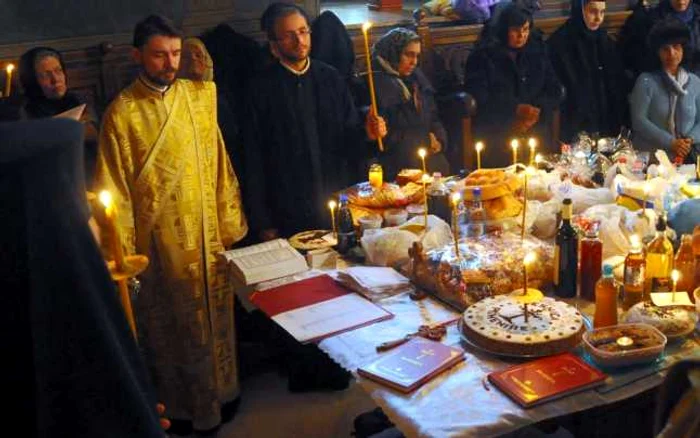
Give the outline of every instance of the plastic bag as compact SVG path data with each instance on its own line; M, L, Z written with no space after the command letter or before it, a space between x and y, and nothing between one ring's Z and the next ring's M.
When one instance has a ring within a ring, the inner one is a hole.
M424 248L431 249L441 247L449 243L453 239L450 227L446 222L434 215L428 215L428 232L418 231L423 224L423 216L415 217L398 227L392 227L377 229L367 229L361 239L361 244L366 254L366 262L371 265L382 266L393 266L407 260L409 256L408 251L414 242L421 240Z
M646 215L642 216L623 207L613 204L606 205L597 205L586 210L580 215L590 220L596 220L600 222L599 233L599 237L602 243L603 249L603 258L607 258L615 256L625 256L628 252L630 248L630 236L636 234L641 238L654 233L654 229L656 220L656 216L653 210L646 210Z

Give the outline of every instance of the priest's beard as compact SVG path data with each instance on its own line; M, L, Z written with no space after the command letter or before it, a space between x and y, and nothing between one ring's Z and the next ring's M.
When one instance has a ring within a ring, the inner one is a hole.
M172 85L176 78L177 70L173 69L165 69L157 71L152 73L147 71L144 68L141 73L151 82L156 85L161 86L168 86Z

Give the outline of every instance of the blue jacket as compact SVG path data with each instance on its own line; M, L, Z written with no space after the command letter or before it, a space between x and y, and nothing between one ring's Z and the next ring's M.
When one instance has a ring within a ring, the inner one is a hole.
M635 148L639 150L652 152L659 148L668 151L675 136L667 128L667 120L670 109L670 94L662 80L661 71L651 73L644 73L640 75L630 96L630 109L633 132L633 140ZM691 72L686 86L687 94L679 97L677 108L676 121L677 130L682 137L692 137L695 143L700 142L700 78Z

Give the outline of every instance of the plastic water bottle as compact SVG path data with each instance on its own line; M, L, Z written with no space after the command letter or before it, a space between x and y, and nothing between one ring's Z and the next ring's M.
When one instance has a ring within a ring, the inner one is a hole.
M468 213L467 236L472 237L478 237L483 235L485 231L485 224L484 222L486 218L482 200L481 187L476 187L472 189L472 200L469 206Z

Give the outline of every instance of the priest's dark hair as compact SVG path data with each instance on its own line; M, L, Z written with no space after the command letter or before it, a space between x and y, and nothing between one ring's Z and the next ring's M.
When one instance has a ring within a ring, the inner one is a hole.
M273 3L268 6L263 13L260 20L261 28L267 35L268 40L273 41L277 39L275 32L275 24L278 19L294 14L299 14L303 16L308 24L310 25L311 21L306 11L302 8L294 4L277 2L278 3Z
M140 48L144 46L152 36L158 36L156 35L178 38L182 38L182 32L169 19L159 15L151 15L136 24L133 37L133 46L136 48Z

